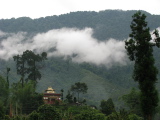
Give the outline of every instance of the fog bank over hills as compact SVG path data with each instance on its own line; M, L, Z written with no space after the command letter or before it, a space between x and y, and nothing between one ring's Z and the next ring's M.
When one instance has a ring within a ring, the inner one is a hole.
M69 58L74 62L81 63L85 62L92 63L96 65L104 65L109 67L113 65L114 64L126 65L127 59L126 60L126 55L124 47L124 41L114 40L116 39L111 39L104 41L99 42L98 40L92 37L94 31L90 28L81 29L71 28L63 28L61 29L54 29L49 31L45 33L39 33L32 37L31 38L27 36L27 33L23 32L19 32L16 34L12 33L5 33L1 31L0 37L5 37L6 35L6 38L2 39L0 43L1 46L0 51L0 55L1 59L5 59L6 60L11 59L14 55L21 54L26 50L31 50L40 53L44 51L48 53L48 57L52 57L61 56L65 59Z
M43 18L36 19L32 19L25 17L14 19L1 19L0 22L0 69L0 74L5 77L6 66L11 68L9 79L11 83L16 82L20 80L16 73L15 63L13 60L13 55L20 54L27 49L32 50L37 53L46 52L48 53L48 60L45 61L45 66L42 70L42 79L38 82L37 91L42 92L49 86L51 86L55 89L57 93L62 89L64 89L64 96L70 88L70 86L76 82L83 82L87 83L88 87L88 93L80 97L85 97L90 103L97 104L103 99L107 99L111 96L118 105L118 98L128 91L133 87L137 87L137 85L132 78L133 67L133 63L128 60L124 46L124 40L128 39L129 33L131 32L130 28L130 24L132 20L132 15L137 11L105 10L107 11L95 12L74 12L58 16L50 16ZM159 27L160 25L160 15L152 15L144 11L141 11L147 15L148 26L151 31ZM155 62L158 69L160 70L160 64L159 60L160 58L159 49L155 48L154 50ZM157 86L160 92L160 83L158 83ZM158 74L159 79L160 78L160 74Z

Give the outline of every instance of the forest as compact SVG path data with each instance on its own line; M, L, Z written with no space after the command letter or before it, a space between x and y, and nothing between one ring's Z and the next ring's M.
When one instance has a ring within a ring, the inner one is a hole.
M133 80L134 62L128 60L127 65L122 65L116 64L109 67L102 64L100 66L93 63L85 62L79 63L75 62L68 56L65 60L63 56L54 56L50 57L46 50L39 53L25 49L27 50L17 54L8 59L0 59L0 86L0 107L1 105L0 115L1 119L12 120L26 119L33 120L49 119L62 120L102 120L143 120L144 114L140 107L140 97L141 93L139 89L139 83ZM30 39L37 34L42 34L51 30L65 28L75 28L81 30L88 28L92 28L93 32L92 37L101 42L111 38L121 41L127 40L132 31L130 27L132 21L132 17L137 11L106 10L104 11L96 12L92 11L88 12L72 12L67 14L56 16L48 16L44 18L34 19L26 17L7 19L0 19L0 29L2 33L6 33L10 35L14 34L18 35L21 32L25 32ZM57 93L63 93L63 99L62 103L57 103L54 105L48 105L43 103L43 96L44 90L50 86L55 89ZM142 11L146 16L147 25L150 29L152 31L160 27L160 15L152 15L144 11ZM88 90L85 92L78 95L71 91L72 86L76 83L86 83ZM159 54L159 48L153 47L153 55L155 59L155 65L158 71L160 69ZM155 111L155 115L154 119L157 120L160 118L160 109L158 105ZM157 91L160 92L159 82L160 74L156 74L158 80L156 84ZM0 34L1 45L4 40L8 40L8 36L3 36ZM10 108L13 108L14 117L10 117ZM80 105L76 105L76 98L82 104ZM150 118L144 118L147 120L153 120Z

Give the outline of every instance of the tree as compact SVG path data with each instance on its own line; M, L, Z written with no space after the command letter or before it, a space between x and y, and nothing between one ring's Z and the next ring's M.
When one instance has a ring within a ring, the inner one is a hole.
M24 51L22 55L17 55L13 57L14 59L15 62L16 60L17 74L21 75L21 77L22 87L24 84L24 80L29 81L27 80L32 80L36 83L35 84L37 83L37 79L41 80L39 79L41 79L41 74L39 70L42 67L38 67L37 63L47 59L47 54L48 53L44 52L40 55L39 54L35 54L34 52L30 50L25 50L27 51Z
M28 114L35 110L37 110L39 106L43 105L44 103L43 98L43 94L41 93L36 93L35 91L32 95L27 98L27 100L23 105L23 113Z
M35 111L34 111L30 114L29 115L29 120L39 120L40 114Z
M16 61L16 66L17 74L21 76L21 79L20 80L22 84L22 88L24 84L24 78L27 73L27 68L25 66L26 61L25 60L25 56L23 55L19 56L21 55L18 55L13 57L14 61Z
M159 47L160 45L160 39L157 30L155 30L154 35L155 33L155 38L152 43L151 41L151 37L149 29L147 26L147 22L145 20L146 16L139 11L133 15L132 18L133 18L130 28L131 26L132 33L129 35L130 39L125 41L125 47L130 60L135 62L134 66L133 79L139 83L139 88L141 92L140 96L141 106L142 111L145 119L148 120L152 120L155 113L155 110L158 105L158 93L155 87L155 82L156 84L158 71L157 69L154 65L155 61L154 63L153 50L153 46L155 46Z
M5 106L2 100L0 98L0 119L3 119L5 115Z
M143 120L143 119L135 114L127 112L125 109L120 109L119 112L113 112L112 114L108 115L106 120Z
M67 102L69 103L73 103L73 97L71 93L70 92L69 90L68 93L66 96Z
M62 88L61 91L61 98L63 102L63 94L64 90Z
M78 99L78 103L79 101L79 94L81 93L85 94L83 93L87 93L88 88L86 84L84 83L76 82L78 83L74 83L76 84L71 86L71 90L72 92L76 92L78 97L77 96Z
M25 54L27 56L26 59L28 66L29 66L28 71L28 76L27 80L32 80L36 83L37 83L37 79L41 80L39 79L41 79L41 74L39 70L40 68L42 68L35 63L41 62L42 62L42 61L47 59L47 54L48 53L44 52L40 55L39 54L35 54L35 53L29 50L26 51L22 54Z
M15 111L15 114L18 115L19 113L20 112L24 114L28 114L37 109L40 105L44 104L44 102L42 98L43 98L43 94L37 93L35 91L34 82L32 81L27 82L29 83L24 83L24 86L22 87L20 82L16 83L13 83L12 85L11 92L12 94L11 99L11 103L13 107L13 111Z
M129 111L140 116L142 116L142 112L140 106L140 93L138 90L137 92L135 88L132 88L132 89L129 94L123 95L121 98L129 108L131 110Z
M113 102L111 98L110 97L107 101L103 100L102 100L100 105L102 113L106 114L108 116L109 115L113 112L115 112L115 107Z
M9 95L9 90L7 81L1 76L0 77L0 99L4 102L6 102Z
M7 81L8 87L9 89L9 76L10 68L7 68L7 79L6 77Z
M89 108L91 109L82 110L80 113L80 114L75 115L75 120L107 120L104 118L106 118L104 114L101 113L97 110L93 109Z
M3 118L7 110L8 104L9 90L7 81L1 76L0 77L0 119L4 119Z
M7 112L7 108L9 105L9 89L7 81L1 76L0 77L0 108L1 108L0 112L2 112L2 107L4 111L6 113Z
M39 106L37 111L33 111L29 116L29 120L61 120L61 117L59 112L58 109L53 106L49 104L46 104Z
M41 120L45 119L46 120L53 120L51 119L56 120L60 120L60 116L61 117L59 112L54 106L47 104L43 104L45 105L41 105L38 109L37 111L39 114L39 119Z

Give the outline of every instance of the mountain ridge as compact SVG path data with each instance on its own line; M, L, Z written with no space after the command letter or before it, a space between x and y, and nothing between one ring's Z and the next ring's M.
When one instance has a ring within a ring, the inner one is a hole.
M64 89L66 95L71 85L77 82L86 82L89 87L88 93L81 96L83 98L85 97L91 103L89 104L94 104L98 105L101 99L108 99L110 96L118 105L118 98L129 91L133 87L138 88L137 83L134 82L132 78L133 66L132 62L125 66L112 66L111 68L107 68L104 66L97 66L90 63L84 63L80 64L60 58L53 58L49 58L45 63L46 67L42 69L42 80L38 81L37 92L43 92L48 86L52 86L58 93L62 89ZM86 27L92 28L94 32L93 37L97 38L100 41L106 40L110 38L114 38L118 40L123 40L129 37L130 29L130 24L132 19L132 15L137 11L125 11L107 10L105 11L97 12L91 11L93 12L75 12L62 15L58 16L51 16L32 20L32 19L24 17L15 19L14 18L5 20L6 19L0 19L0 30L4 32L12 33L16 33L20 31L28 32L26 33L31 34L35 34L45 32L52 29L60 29L65 27L69 28L73 28L82 29ZM19 81L19 76L16 76L15 63L11 60L7 62L0 60L1 65L0 72L2 76L7 76L1 71L5 71L6 67L11 67L10 79L12 83L18 81ZM147 16L148 25L151 30L155 29L160 26L160 15L152 15L149 13L143 11ZM155 49L155 52L154 52L156 60L156 65L160 71L160 62L158 61L160 57L158 53L158 49ZM158 82L157 87L160 92L160 85ZM0 38L1 41L4 38ZM158 79L160 76L158 73ZM116 89L113 91L111 90Z
M93 36L100 40L104 40L109 38L113 38L122 40L126 38L130 32L130 26L129 28L132 19L132 15L137 11L133 10L129 11L115 10L107 10L105 11L95 12L93 11L89 12L83 11L85 12L72 12L68 14L65 14L57 16L50 16L43 18L36 19L32 19L27 17L23 17L15 19L16 18L8 19L0 19L0 30L4 31L5 32L15 32L22 31L30 33L45 32L52 29L59 29L64 27L73 28L77 28L82 29L86 27L89 27L94 29L94 34ZM155 27L159 27L160 15L151 15L151 14L144 11L141 12L143 12L147 15L148 27L149 25L151 30L155 29Z

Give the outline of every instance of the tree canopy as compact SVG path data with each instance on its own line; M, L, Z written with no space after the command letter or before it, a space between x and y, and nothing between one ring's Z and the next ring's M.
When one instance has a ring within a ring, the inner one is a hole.
M15 18L7 19L1 19L0 22L0 27L2 31L7 32L15 32L24 31L30 33L45 32L52 29L57 29L65 27L70 28L78 28L83 29L81 28L89 27L94 29L94 37L98 38L100 40L105 40L109 38L124 39L129 33L130 32L129 25L131 21L131 16L137 11L133 10L129 11L115 10L105 10L103 11L98 12L90 11L84 11L72 12L68 14L65 14L57 16L56 15L52 16L42 17L37 19L33 19L26 17ZM153 29L158 26L160 26L160 17L157 15L152 15L144 11L148 16L148 18L151 29Z
M72 92L76 92L78 96L78 103L79 101L79 94L81 93L85 94L83 93L87 93L87 89L88 89L87 85L84 83L77 82L76 84L75 82L75 84L71 86L71 90Z
M103 100L102 100L100 105L102 113L106 114L107 116L114 112L115 112L115 107L113 102L111 98L110 97L107 101Z
M135 62L134 66L133 79L139 83L139 88L141 91L141 93L140 98L142 111L144 115L144 118L148 120L152 120L155 113L155 110L158 105L158 93L155 87L155 83L157 82L157 77L158 71L154 64L155 63L153 55L153 46L155 45L159 47L160 41L157 31L154 32L155 36L154 42L151 42L152 39L150 34L150 30L147 26L147 22L145 21L146 17L146 15L141 13L139 10L138 12L133 15L132 17L133 19L131 23L131 27L132 33L129 35L130 39L125 41L125 47L126 49L130 60Z
M39 54L35 54L34 52L30 50L25 50L27 51L24 51L22 55L17 55L13 57L16 62L17 74L21 75L21 79L22 85L23 87L24 81L24 80L29 81L27 80L32 80L36 83L35 84L37 83L37 79L39 79L40 81L41 77L41 74L39 70L40 69L40 65L39 67L36 63L41 62L42 62L42 61L47 59L47 54L48 53L44 52L40 55Z
M126 94L121 97L121 98L128 107L129 107L130 111L131 112L140 116L142 116L141 106L140 108L141 104L140 106L140 92L138 91L134 88L132 88L129 94Z

